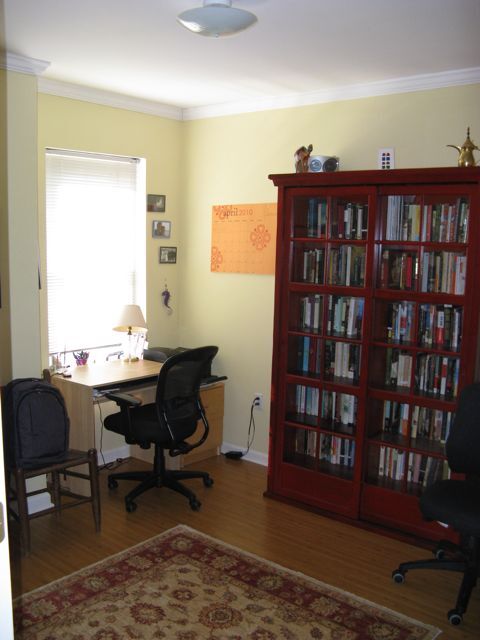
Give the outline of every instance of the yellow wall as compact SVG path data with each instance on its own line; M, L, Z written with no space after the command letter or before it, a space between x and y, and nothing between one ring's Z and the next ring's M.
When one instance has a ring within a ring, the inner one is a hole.
M210 273L211 207L216 204L263 202L275 202L276 194L267 174L293 171L293 153L300 145L313 143L314 153L339 155L342 169L372 169L377 167L377 148L394 147L397 168L456 165L456 152L444 145L464 143L467 125L471 126L473 140L480 140L480 85L437 90L185 122L170 121L162 118L45 95L39 95L39 182L41 219L44 206L44 147L51 146L140 156L147 158L147 192L167 194L166 219L172 221L172 245L178 246L178 265L159 265L156 250L161 242L151 239L150 226L152 214L147 215L147 317L151 344L194 346L209 343L219 344L220 350L214 365L214 372L227 374L224 440L243 448L246 444L251 401L255 391L265 394L266 410L256 413L256 434L252 449L266 454L268 441L268 408L271 368L274 276ZM160 294L166 280L171 291L174 314L167 316L161 306Z
M293 172L293 153L301 145L314 144L314 153L339 155L342 170L377 169L377 148L395 147L396 167L454 166L457 161L457 152L444 146L450 143L463 145L467 125L471 126L472 136L480 145L480 85L332 103L305 107L186 122L187 186L185 216L188 221L182 236L180 342L190 345L213 341L220 346L218 359L220 367L228 376L224 440L240 446L246 445L250 404L255 392L263 392L268 402L270 388L274 276L263 276L213 273L209 272L211 206L218 204L276 201L275 189L267 178L269 173ZM266 453L268 436L268 410L255 412L257 429L253 449Z
M80 101L39 94L39 142L38 146L39 186L39 218L44 223L45 207L45 148L50 147L141 157L146 159L146 193L167 194L165 214L146 214L147 298L146 318L149 328L150 345L176 343L179 313L177 297L172 300L176 312L168 317L161 305L161 292L166 281L171 289L176 292L178 268L174 265L160 265L158 254L160 244L176 246L179 242L183 191L181 180L183 156L181 122ZM167 241L152 238L151 228L153 219L172 220L172 237ZM47 352L46 322L42 334L42 345L44 357ZM81 261L88 258L88 252L83 256L69 256L78 260L81 269ZM45 318L45 299L42 298L42 317ZM41 224L41 237L43 242L45 231ZM111 240L106 236L105 244ZM107 282L98 286L108 286Z

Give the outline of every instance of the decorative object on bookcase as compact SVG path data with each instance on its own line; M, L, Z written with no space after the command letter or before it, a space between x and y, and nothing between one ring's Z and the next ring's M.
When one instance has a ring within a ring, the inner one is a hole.
M475 166L476 163L473 152L475 150L480 150L470 139L470 126L467 129L467 136L464 144L460 147L456 145L447 145L448 147L452 147L456 149L459 153L458 160L458 167L468 167Z
M474 254L480 238L480 169L470 167L460 171L451 168L344 172L336 174L308 173L270 176L279 189L274 338L272 381L271 442L267 495L374 524L424 538L438 539L446 535L438 523L424 521L416 507L419 494L432 482L449 474L444 451L461 389L474 380L479 351L480 296L473 295L480 273Z
M303 173L308 171L308 165L310 154L313 149L313 145L311 144L307 147L303 146L297 149L294 155L295 165L295 169L297 173Z

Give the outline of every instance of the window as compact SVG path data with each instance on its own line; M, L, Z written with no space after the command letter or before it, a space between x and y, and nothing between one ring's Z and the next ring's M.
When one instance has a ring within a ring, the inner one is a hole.
M145 174L144 161L139 159L48 149L46 153L46 241L48 320L48 349L50 354L117 346L122 336L112 330L123 304L139 304L145 311Z

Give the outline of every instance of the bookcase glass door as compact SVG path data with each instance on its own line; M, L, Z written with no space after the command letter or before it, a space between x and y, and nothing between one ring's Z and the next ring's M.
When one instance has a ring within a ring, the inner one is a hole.
M356 464L364 332L365 323L365 298L364 293L367 250L369 193L354 194L335 191L323 194L294 196L291 201L291 216L286 225L288 232L289 270L288 285L283 300L287 322L285 328L286 353L282 395L283 399L281 464L310 473L312 499L322 505L322 492L318 491L318 481L352 483ZM345 493L351 502L352 486ZM339 510L348 508L339 504Z
M451 477L445 453L445 443L453 421L464 355L462 351L470 207L469 197L459 189L449 193L441 187L423 192L420 186L413 192L383 194L378 203L381 219L379 236L376 242L375 289L374 293L372 337L369 355L369 399L367 414L367 448L364 478L366 496L371 486L418 499L425 487L439 479ZM388 508L383 515L377 503L375 517L393 518Z

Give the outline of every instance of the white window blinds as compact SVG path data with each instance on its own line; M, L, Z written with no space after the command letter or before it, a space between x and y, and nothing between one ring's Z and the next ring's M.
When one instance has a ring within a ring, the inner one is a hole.
M46 151L46 243L48 310L48 343L49 353L93 348L120 343L121 336L113 331L119 311L124 304L139 304L145 311L145 175L143 162L137 159L53 150Z

